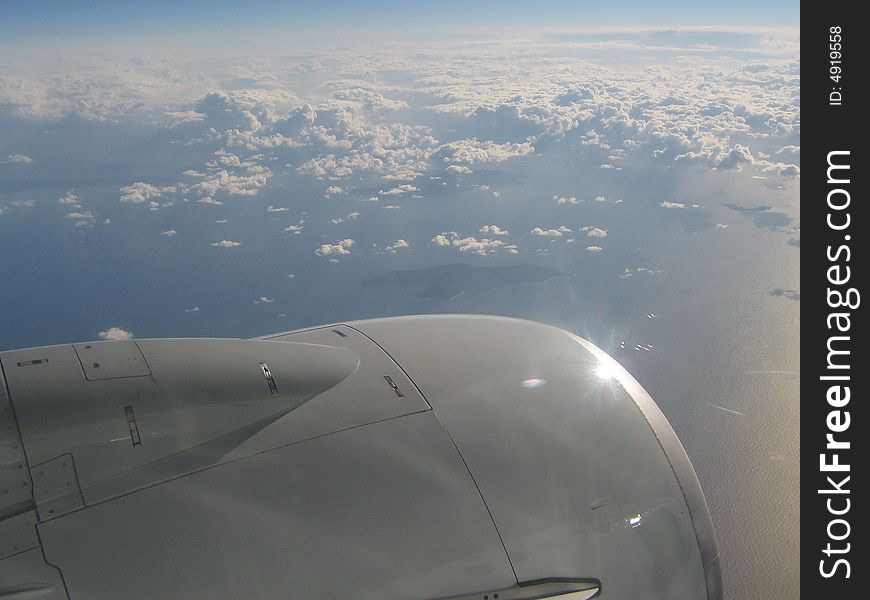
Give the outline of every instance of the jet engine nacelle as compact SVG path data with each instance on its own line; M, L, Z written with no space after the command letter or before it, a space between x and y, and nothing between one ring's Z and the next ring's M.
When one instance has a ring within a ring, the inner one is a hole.
M622 367L590 342L556 328L514 319L477 316L414 316L361 321L277 334L254 340L172 339L85 343L0 352L4 381L0 381L0 599L210 598L528 599L532 598L721 599L721 584L715 540L705 498L684 449L654 401Z

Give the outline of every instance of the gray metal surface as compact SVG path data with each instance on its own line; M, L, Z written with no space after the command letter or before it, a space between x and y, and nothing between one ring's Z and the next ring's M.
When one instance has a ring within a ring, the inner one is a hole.
M137 342L152 374L87 381L73 346L61 346L9 352L1 355L30 465L44 464L70 452L74 456L77 478L85 503L90 503L213 464L259 430L354 373L360 358L351 351L334 347L235 340L148 340ZM259 363L268 362L282 389L279 396L272 395ZM115 344L122 344L121 352L129 352L131 342L92 343L108 356ZM127 408L132 409L141 443L134 443ZM21 367L14 366L37 355L47 360L40 365Z
M552 577L596 577L602 581L602 598L634 598L663 599L708 597L699 544L684 496L668 459L648 421L620 382L631 376L611 361L603 363L594 353L561 330L526 321L472 316L428 316L377 320L351 323L385 348L417 384L457 444L493 516L520 581Z
M6 517L21 513L23 505L29 505L32 509L31 482L24 452L12 406L7 395L5 377L0 369L0 524ZM2 556L2 547L0 547L0 556Z
M429 411L350 430L251 456L88 508L41 524L40 530L47 557L63 571L72 598L185 599L208 598L300 598L426 599L481 589L510 587L515 582L496 532L458 454L437 419Z
M521 320L478 316L421 316L372 320L276 334L257 340L155 340L89 343L0 352L0 597L66 599L133 598L355 598L426 600L437 598L640 598L722 598L716 547L706 502L685 451L656 404L629 374L593 344L561 330Z

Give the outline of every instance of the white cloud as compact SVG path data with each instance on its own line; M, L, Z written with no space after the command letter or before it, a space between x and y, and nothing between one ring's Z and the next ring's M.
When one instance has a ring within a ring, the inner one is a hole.
M416 192L420 190L413 185L407 184L403 184L385 191L381 189L378 193L379 196L394 196L412 192Z
M31 208L35 206L35 201L32 199L24 199L20 200L11 201L8 205L9 207L20 208Z
M561 237L565 233L573 231L563 225L555 229L551 229L545 230L540 227L536 227L531 230L531 234L536 236L543 237Z
M431 241L438 246L450 246L458 248L460 252L475 254L481 256L485 256L506 245L502 240L498 240L485 238L479 239L472 237L460 237L456 231L444 232L433 237Z
M192 306L194 307L187 308L185 309L185 313L193 313L200 312L201 310L199 306Z
M1 163L8 164L29 164L33 163L33 159L28 156L21 154L11 154L6 157Z
M497 236L505 236L510 235L508 231L499 227L498 225L485 225L479 229L479 232L485 234Z
M456 174L469 174L473 172L469 167L461 165L449 165L445 170L446 172Z
M68 191L66 194L57 199L58 204L71 206L73 208L82 208L79 197L74 193L72 191Z
M530 141L518 143L507 142L500 144L490 140L480 140L476 138L471 138L443 144L438 150L437 155L446 163L461 163L470 164L505 161L510 158L528 155L534 152L534 147Z
M335 256L350 255L350 248L355 245L355 241L351 239L344 239L333 244L323 244L315 250L315 254L319 256Z
M216 206L222 206L224 203L217 200L210 196L205 196L198 199L197 200L198 203Z
M152 198L158 198L168 193L172 193L176 191L176 186L167 186L161 187L143 182L137 182L128 186L122 187L120 191L121 192L120 203L141 203Z
M602 238L607 237L607 230L598 227L594 227L587 232L587 236L589 237Z
M348 220L357 220L361 218L361 213L355 211L350 213L346 216L347 221Z
M282 230L285 232L293 234L300 234L303 230L304 226L302 225L291 225Z
M569 197L554 195L552 199L558 203L556 204L563 205L569 204L574 205L582 203L582 199L578 199L573 196Z
M733 148L720 154L716 158L714 162L715 167L720 170L741 169L744 164L751 164L755 162L755 159L749 149L749 148L740 144L736 144Z
M275 207L271 205L269 205L265 210L269 213L287 212L291 209L284 207Z
M682 209L686 208L686 204L684 203L672 202L667 200L663 200L659 205L664 208L675 209Z
M225 169L210 173L200 182L190 188L203 196L211 197L219 193L228 195L247 196L257 195L260 189L266 185L272 174L269 169L265 169L261 172L248 175L239 175L231 173Z
M220 240L222 241L212 243L211 246L216 247L229 249L230 248L236 248L241 246L241 242L229 240Z
M451 244L450 240L447 236L447 234L438 234L431 240L435 245L443 247L446 246L450 246ZM455 232L452 232L453 235L456 235Z
M71 212L66 214L64 218L75 221L74 225L77 227L89 227L96 223L96 217L89 211L85 211L83 212Z
M165 237L171 237L176 236L178 232L174 229L169 229L167 230L163 231L159 234Z
M728 224L717 223L714 228L718 230L722 229L726 229L728 226Z
M406 249L410 249L410 243L403 239L398 239L393 244L388 246L384 248L384 251L389 253L394 254L400 250Z
M586 246L586 250L590 252L597 253L602 251L602 247L601 246L593 245L588 245L590 246Z
M266 296L262 296L255 300L254 301L255 304L270 304L274 302L274 299Z
M125 330L116 326L113 326L104 331L100 331L98 334L99 338L103 340L116 341L125 341L133 339L133 332Z
M800 145L786 145L775 152L776 155L788 154L793 155L800 155Z

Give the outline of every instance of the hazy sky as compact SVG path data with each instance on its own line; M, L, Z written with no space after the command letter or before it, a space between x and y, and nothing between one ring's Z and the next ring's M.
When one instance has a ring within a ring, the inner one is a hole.
M655 1L635 0L593 1L571 0L539 2L485 0L474 2L451 0L432 2L374 0L367 2L341 0L330 2L311 0L284 2L276 0L251 0L247 2L212 0L129 2L114 0L77 1L51 0L41 1L3 0L0 4L0 33L5 38L97 36L136 34L154 35L222 32L231 34L247 30L304 31L331 34L337 29L363 32L373 30L399 37L403 31L449 27L464 29L487 27L524 27L567 28L697 25L765 26L797 26L799 22L799 2L795 0L735 0L725 3L703 3L687 0Z

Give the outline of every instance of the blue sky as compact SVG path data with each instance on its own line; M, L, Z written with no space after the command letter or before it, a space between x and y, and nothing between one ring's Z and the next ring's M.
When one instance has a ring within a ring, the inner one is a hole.
M0 33L6 38L23 38L93 36L144 33L215 33L245 30L333 30L388 31L397 35L403 31L445 27L517 27L566 28L707 25L751 26L799 26L799 0L735 1L724 3L704 3L682 0L661 1L625 0L598 2L570 0L535 3L530 2L485 0L474 2L447 0L439 2L422 2L391 0L325 2L313 0L282 2L274 0L255 0L239 2L192 0L185 2L154 1L145 3L98 0L82 1L49 0L40 2L5 0L0 3Z

